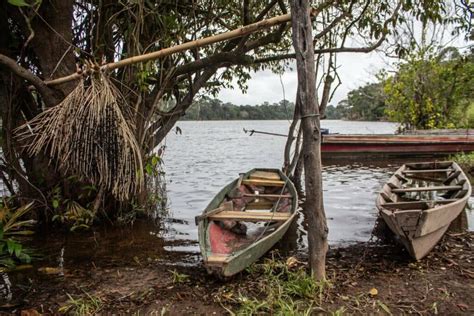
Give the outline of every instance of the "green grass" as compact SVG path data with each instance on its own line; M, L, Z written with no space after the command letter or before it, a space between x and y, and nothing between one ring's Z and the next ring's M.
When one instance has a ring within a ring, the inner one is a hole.
M450 159L455 161L456 162L461 165L464 166L474 167L474 152L470 153L462 153L451 156L450 155ZM464 170L467 171L469 170Z
M467 112L466 115L469 129L470 128L474 128L474 102L472 103L471 103L466 112Z
M327 291L332 285L327 281L317 281L302 267L290 267L283 261L279 261L273 257L267 260L262 264L255 264L247 269L254 275L258 275L261 294L264 293L263 297L253 297L253 295L246 296L239 293L236 302L240 307L232 314L239 315L274 314L275 315L309 315L317 311L324 311L321 307Z
M67 295L69 299L64 305L59 308L58 312L62 314L79 315L90 315L98 313L101 309L103 304L100 298L85 292L85 296L77 298L72 297L69 293Z

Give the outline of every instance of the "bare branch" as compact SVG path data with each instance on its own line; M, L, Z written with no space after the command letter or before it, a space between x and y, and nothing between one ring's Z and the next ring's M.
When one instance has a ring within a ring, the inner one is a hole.
M9 69L14 74L26 80L34 86L40 93L45 103L49 107L54 105L58 103L58 98L55 94L53 90L48 87L41 79L25 68L22 67L16 63L16 61L7 56L0 54L0 65L2 65Z

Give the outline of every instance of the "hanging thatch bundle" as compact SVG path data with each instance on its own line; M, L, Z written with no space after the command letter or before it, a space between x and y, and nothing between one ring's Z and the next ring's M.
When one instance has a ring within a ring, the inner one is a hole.
M87 81L81 80L77 87L60 104L45 111L17 129L17 139L27 145L29 155L35 155L44 150L61 171L67 174L79 175L84 181L88 181L100 188L104 188L120 200L127 200L131 193L138 192L143 187L143 168L140 150L131 128L131 123L127 118L127 105L123 96L104 73L95 73Z

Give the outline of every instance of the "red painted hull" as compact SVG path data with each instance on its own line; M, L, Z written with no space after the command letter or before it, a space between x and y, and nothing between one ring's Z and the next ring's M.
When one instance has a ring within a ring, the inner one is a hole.
M468 135L457 136L455 135L446 136L436 135L324 135L321 148L323 157L327 157L376 156L408 156L412 157L421 156L439 156L462 152L469 152L474 151L474 136Z

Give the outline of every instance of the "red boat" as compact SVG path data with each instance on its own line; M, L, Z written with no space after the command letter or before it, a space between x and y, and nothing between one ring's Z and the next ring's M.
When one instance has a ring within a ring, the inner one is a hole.
M389 134L385 135L357 135L329 134L323 135L321 149L323 157L330 158L340 157L341 158L349 158L353 156L361 157L362 156L372 157L373 156L396 157L410 156L411 157L423 157L444 156L461 152L469 152L474 151L474 135L467 133L463 135L428 135L424 134L402 135L393 135Z

